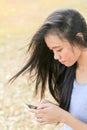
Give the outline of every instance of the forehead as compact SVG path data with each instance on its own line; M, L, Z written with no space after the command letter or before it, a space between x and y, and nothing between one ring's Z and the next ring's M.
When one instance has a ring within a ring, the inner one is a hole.
M69 44L68 40L62 37L60 37L56 34L49 34L45 36L45 41L47 45L50 49L55 48L62 47L63 45L63 47L68 45Z

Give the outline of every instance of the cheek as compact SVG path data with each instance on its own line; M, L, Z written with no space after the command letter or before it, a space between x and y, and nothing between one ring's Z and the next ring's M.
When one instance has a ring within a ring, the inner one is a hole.
M64 58L65 60L70 58L71 57L69 53L70 52L65 51L67 52L63 52L62 56L63 60Z

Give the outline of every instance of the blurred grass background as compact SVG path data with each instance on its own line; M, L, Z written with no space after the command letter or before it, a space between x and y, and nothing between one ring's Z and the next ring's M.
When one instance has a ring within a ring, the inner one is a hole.
M45 19L50 13L58 8L74 8L79 10L84 16L87 20L87 0L36 0L0 0L0 130L52 130L60 130L60 126L51 125L41 126L34 121L34 116L28 112L28 110L24 107L23 103L28 103L37 105L39 102L39 95L37 98L33 98L34 84L31 80L27 81L27 76L21 77L16 80L15 83L10 86L6 84L10 77L14 75L23 65L25 61L27 58L26 54L27 46L32 36ZM48 91L46 94L46 98L53 101L52 97L50 95Z

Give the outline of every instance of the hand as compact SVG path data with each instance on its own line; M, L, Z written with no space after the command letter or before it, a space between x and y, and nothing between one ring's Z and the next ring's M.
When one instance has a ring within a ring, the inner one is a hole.
M39 122L41 124L51 124L61 122L64 110L62 109L58 106L46 100L42 100L44 101L41 101L40 105L39 105L37 110L31 109L30 108L30 112L36 113L35 114L35 115L37 122Z

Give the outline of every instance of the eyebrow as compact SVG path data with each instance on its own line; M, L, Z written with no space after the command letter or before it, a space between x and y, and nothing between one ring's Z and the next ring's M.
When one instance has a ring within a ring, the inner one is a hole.
M60 48L60 46L55 46L50 49L53 49Z

